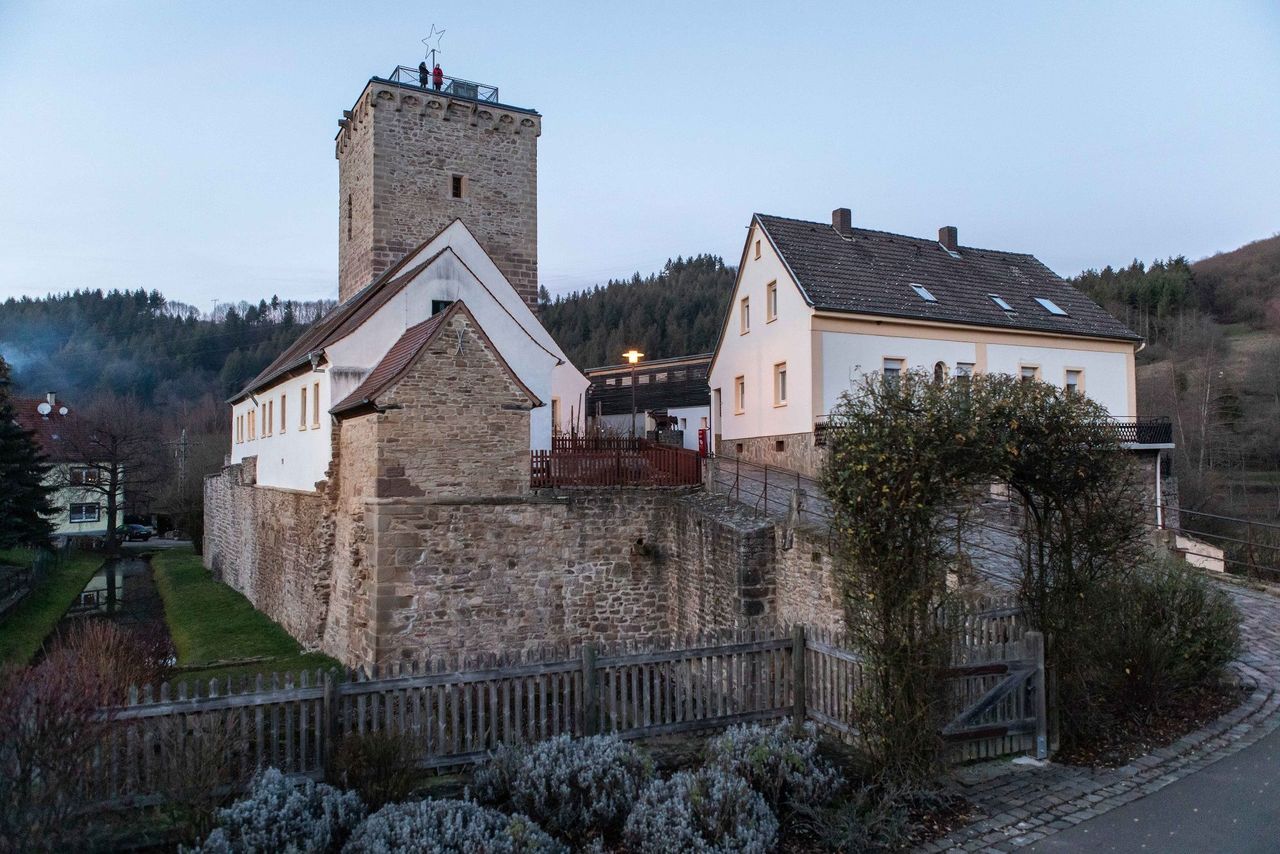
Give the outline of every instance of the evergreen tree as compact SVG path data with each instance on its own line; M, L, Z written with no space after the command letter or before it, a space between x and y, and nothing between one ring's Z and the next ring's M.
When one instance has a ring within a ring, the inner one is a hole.
M36 545L46 543L52 533L50 498L53 490L45 483L49 467L33 436L18 425L10 393L10 369L8 363L0 356L0 546L5 548L17 545Z

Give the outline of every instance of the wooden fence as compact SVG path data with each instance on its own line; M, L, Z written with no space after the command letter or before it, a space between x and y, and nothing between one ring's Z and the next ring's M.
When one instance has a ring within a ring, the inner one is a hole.
M692 486L701 484L701 460L697 452L643 440L600 438L576 439L554 438L552 451L531 451L531 485L535 488L562 487Z
M690 732L788 716L815 721L824 731L846 738L856 738L854 696L862 681L861 658L841 646L840 639L796 627L791 632L757 631L702 636L644 650L619 645L546 648L524 656L480 656L451 661L437 660L371 672L309 672L258 678L253 685L211 682L197 695L185 685L133 693L129 705L108 712L115 722L84 777L86 802L116 805L152 802L173 796L174 786L195 779L208 786L239 786L256 768L273 766L291 774L319 777L335 746L349 733L393 732L416 744L423 768L442 769L476 763L500 744L533 742L561 734L615 733L627 739ZM955 737L959 759L1027 751L1028 708L1036 711L1044 722L1043 705L1028 699L1024 681L985 704L970 726ZM965 643L967 656L952 678L958 717L988 696L1009 668L1024 666L1028 648L1020 630L1017 639ZM974 617L974 637L1008 635L989 618Z

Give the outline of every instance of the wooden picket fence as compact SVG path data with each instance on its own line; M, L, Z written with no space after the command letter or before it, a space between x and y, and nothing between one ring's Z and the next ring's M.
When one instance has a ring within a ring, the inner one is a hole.
M722 728L737 723L793 718L813 721L828 734L856 739L854 696L862 681L861 659L842 645L842 639L796 626L791 629L717 633L646 646L593 644L547 647L518 656L485 655L427 661L371 671L315 671L258 678L253 684L212 681L198 693L186 685L131 692L130 704L106 712L114 723L83 777L85 803L116 806L154 802L173 797L175 789L195 780L206 786L239 787L258 768L274 766L289 774L319 777L336 746L349 734L396 732L416 745L423 768L442 770L475 764L501 744L533 742L561 734L613 733L629 739ZM1019 628L1017 637L989 644L979 638L1009 635L995 617L975 616L965 658L952 679L958 714L989 694L1002 673L1027 661L1026 639ZM956 738L958 760L1029 750L1027 708L1038 708L1042 726L1045 711L1017 690L982 708L978 728L970 726Z

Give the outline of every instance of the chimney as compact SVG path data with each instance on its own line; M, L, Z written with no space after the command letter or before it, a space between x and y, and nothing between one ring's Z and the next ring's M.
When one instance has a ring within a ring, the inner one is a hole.
M56 393L52 391L48 391L46 394L46 402L51 406L56 406Z
M834 230L842 236L847 238L852 237L851 212L850 208L838 208L832 211L832 226Z
M946 226L939 229L938 234L938 242L946 249L951 252L958 252L958 229L954 226Z

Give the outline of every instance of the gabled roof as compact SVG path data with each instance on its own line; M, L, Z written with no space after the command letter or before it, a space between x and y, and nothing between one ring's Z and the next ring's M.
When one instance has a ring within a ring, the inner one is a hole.
M227 402L235 402L273 382L284 375L309 363L310 354L317 352L349 335L399 292L420 272L449 249L445 247L424 261L400 275L403 266L438 235L433 236L408 253L373 282L336 307L306 330L256 377Z
M60 410L67 405L61 402L55 402L48 416L41 415L38 409L39 405L47 401L43 398L13 398L12 403L16 422L22 429L32 433L43 454L52 462L78 462L70 458L73 454L71 446L71 431L75 430L78 424L74 412L69 410L67 415L60 414Z
M375 405L377 397L400 379L408 370L423 351L456 314L463 313L504 370L535 407L542 406L542 401L522 382L489 339L470 311L462 301L456 301L446 309L426 320L407 329L379 362L352 392L329 410L330 414L339 415Z
M1137 335L1031 255L960 246L953 254L935 240L854 228L850 239L841 235L829 224L756 214L754 218L791 271L806 300L818 310L898 317L1101 338L1141 341ZM1036 298L1051 300L1067 313L1054 316ZM936 302L925 301L910 285L921 285L936 298ZM998 294L1013 310L1006 313L989 295Z

